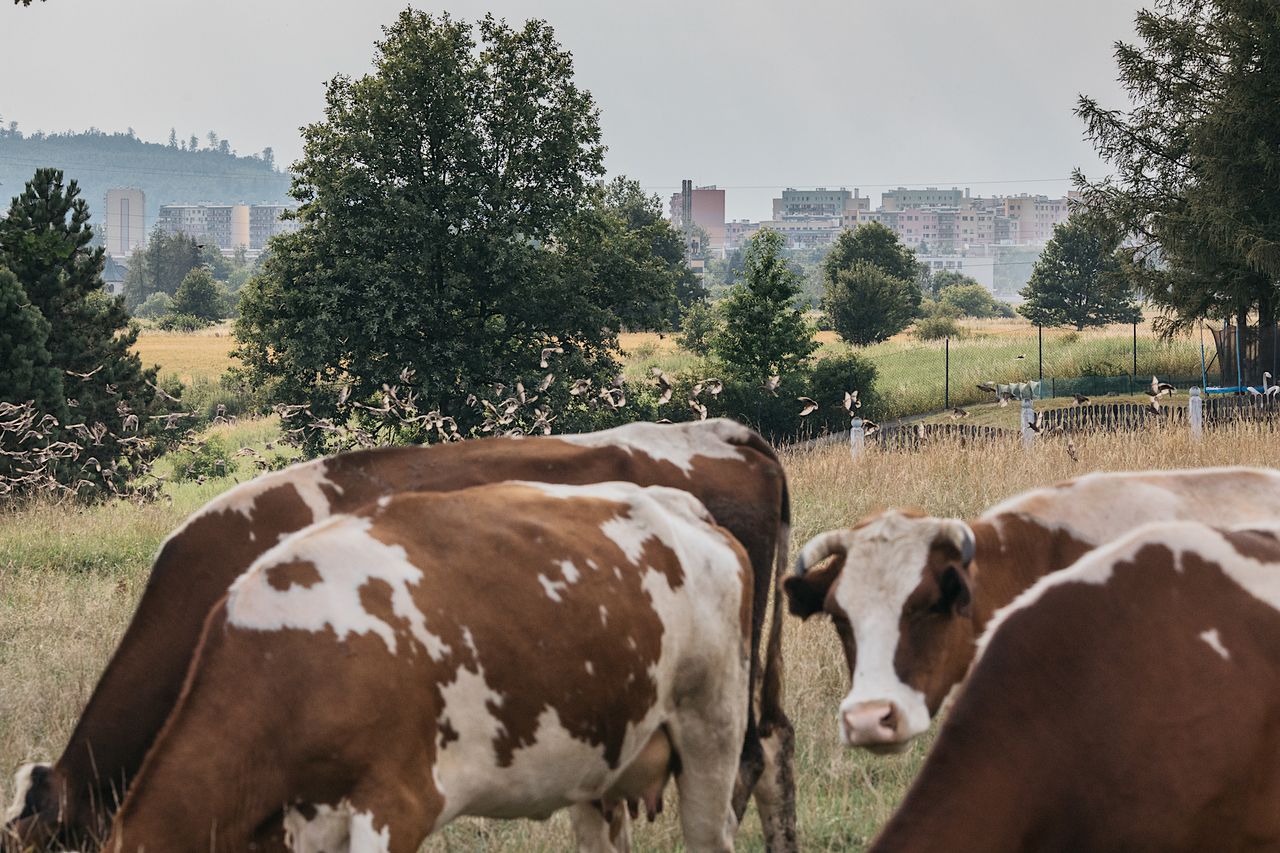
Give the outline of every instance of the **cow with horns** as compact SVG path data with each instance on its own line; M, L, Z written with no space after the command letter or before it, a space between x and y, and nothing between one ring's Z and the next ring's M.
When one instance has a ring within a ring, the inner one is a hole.
M795 802L791 768L792 730L781 707L780 610L774 608L767 647L761 648L767 602L785 557L790 520L785 475L774 451L758 434L732 421L718 419L679 425L632 424L598 433L534 438L495 438L431 447L403 447L354 452L292 466L233 488L199 510L162 545L135 614L57 762L20 769L17 794L6 824L7 843L18 850L52 841L89 847L102 832L178 698L206 616L248 565L287 535L337 514L353 512L386 496L411 491L448 491L513 479L580 485L614 480L684 489L704 503L715 519L744 545L753 569L751 654L753 713L749 716L734 807L739 817L754 792L769 850L795 850Z
M575 807L581 848L607 850L607 827L593 802L636 797L654 804L675 767L685 844L692 851L730 851L736 826L731 801L747 722L753 578L745 552L693 496L684 490L619 483L573 486L514 482L450 492L397 494L361 511L314 524L265 553L239 578L209 616L182 695L129 790L103 847L116 852L217 853L287 848L295 852L410 853L457 815L545 818L558 808Z
M824 613L830 616L842 643L852 684L838 711L840 737L845 744L880 752L897 752L926 729L952 689L963 679L973 659L975 643L995 612L1044 575L1066 568L1090 550L1148 522L1177 518L1223 525L1268 521L1280 517L1280 471L1234 467L1127 473L1095 473L1010 498L971 522L893 510L876 513L852 528L820 533L803 547L785 587L791 612L803 618Z
M1217 529L1184 520L1147 525L1090 553L1073 566L1039 581L996 616L980 645L977 662L906 797L871 849L877 853L923 853L944 848L952 853L1046 853L1087 850L1142 851L1280 850L1280 547L1273 521L1261 529Z

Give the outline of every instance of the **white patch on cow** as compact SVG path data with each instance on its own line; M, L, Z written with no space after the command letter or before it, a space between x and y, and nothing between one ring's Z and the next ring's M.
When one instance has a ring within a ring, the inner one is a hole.
M602 626L607 626L608 620L608 611L605 605L601 604L599 607L599 613Z
M987 510L981 517L1000 526L1000 516L1019 515L1031 518L1049 529L1063 530L1086 542L1109 542L1145 523L1178 519L1194 520L1209 525L1224 526L1256 521L1264 524L1280 515L1280 471L1235 466L1229 467L1135 472L1100 472L1088 474L1058 486L1035 489L1015 496Z
M351 634L377 634L393 654L399 650L394 626L366 611L361 600L361 589L375 580L390 586L392 612L407 621L412 634L436 662L442 660L450 648L426 628L425 619L413 600L409 587L422 581L422 571L410 563L402 546L385 544L368 534L373 520L366 518L338 517L301 530L265 553L230 586L226 607L229 624L239 628L264 631L295 629L317 632L332 630L341 641ZM270 586L267 573L274 565L300 560L313 564L321 580L308 587L293 585L282 591Z
M594 667L592 662L589 659L584 665L586 671L588 675L593 676L594 674Z
M644 552L644 543L652 538L649 531L625 518L616 517L605 522L601 526L601 532L621 549L629 562L637 565ZM620 571L615 568L615 572Z
M1225 660L1230 660L1230 654L1221 640L1219 633L1217 629L1210 629L1200 633L1198 637L1207 644Z
M1183 571L1182 554L1193 554L1205 561L1218 565L1224 573L1246 592L1271 607L1280 611L1280 566L1245 557L1223 536L1223 530L1189 520L1156 522L1141 526L1112 542L1107 543L1086 554L1070 567L1043 577L993 616L978 644L978 658L982 655L1003 624L1016 612L1035 607L1052 588L1069 584L1105 585L1112 579L1116 565L1133 559L1138 552L1149 545L1162 545L1174 553L1174 568ZM1252 522L1231 526L1231 530L1258 530L1276 534L1280 531L1273 516L1264 523ZM1200 635L1207 643L1208 637Z
M377 499L376 503L379 508L384 509L390 505L392 499L392 495L385 495Z
M313 806L316 814L309 820L295 807L285 809L283 821L286 847L293 853L388 853L390 846L390 827L386 826L375 831L372 812L355 810L349 800L344 799L335 807L324 803Z
M38 769L50 770L51 765L44 763L26 763L21 766L15 774L13 786L14 790L14 798L4 814L3 821L7 823L18 818L25 808L26 798L32 787L32 775Z
M545 575L540 574L536 577L542 586L548 598L557 603L561 603L563 600L559 594L561 590L567 589L568 584L561 581L553 581Z
M904 606L912 591L920 584L932 544L954 520L909 517L890 509L864 526L847 532L843 538L848 553L835 590L835 600L849 620L856 646L856 659L851 688L839 707L838 721L850 710L866 702L891 701L897 706L901 716L898 734L903 741L927 731L931 720L924 694L903 682L894 667ZM846 737L841 724L841 738Z
M748 428L729 419L712 419L706 421L669 425L662 425L649 422L638 422L599 432L555 436L559 440L585 447L619 447L629 452L643 453L652 459L671 463L688 475L693 472L693 460L697 457L721 459L743 459L743 445L750 440L751 433Z
M572 561L567 559L560 561L560 567L566 582L571 584L577 582L581 574Z
M297 463L281 470L264 474L228 490L204 505L168 536L161 545L161 552L170 540L181 535L194 521L214 513L238 512L252 521L255 504L259 496L274 489L292 485L300 498L312 513L312 524L327 519L331 513L331 507L322 487L326 486L340 494L344 489L327 478L327 460L315 460ZM251 542L257 535L250 531Z

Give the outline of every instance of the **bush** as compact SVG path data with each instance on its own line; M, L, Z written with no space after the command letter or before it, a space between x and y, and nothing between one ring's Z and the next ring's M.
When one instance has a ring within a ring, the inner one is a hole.
M913 330L915 337L922 340L938 340L948 337L961 337L963 333L955 318L942 314L935 314L934 316L926 317L917 321Z
M173 297L173 313L178 314L186 314L211 322L221 319L227 311L224 302L224 293L207 268L201 266L190 271L183 279Z
M222 477L236 472L233 452L222 437L213 435L194 448L173 453L170 457L173 468L173 479L178 482L197 480L201 477Z
M680 332L676 337L677 344L688 351L700 356L708 356L711 350L711 340L720 327L720 319L715 309L703 300L692 304L687 308L681 319Z
M191 315L178 313L172 313L164 316L156 324L158 328L168 331L192 332L212 325L212 321Z
M909 325L921 304L921 291L916 281L893 276L866 261L856 261L851 268L839 268L828 280L824 307L840 337L851 344L863 346L884 341Z
M860 417L878 420L884 413L884 405L876 389L877 369L871 361L855 352L818 359L808 379L808 396L820 404L820 408L805 419L816 431L831 432L849 429L850 417L843 404L845 392L857 391L862 405L856 412Z
M172 312L172 298L167 294L160 291L149 296L134 312L135 316L150 319L155 319Z
M183 410L193 412L197 426L207 424L217 417L242 417L268 413L271 407L269 391L264 387L252 388L228 372L216 380L202 377L183 387L180 394Z

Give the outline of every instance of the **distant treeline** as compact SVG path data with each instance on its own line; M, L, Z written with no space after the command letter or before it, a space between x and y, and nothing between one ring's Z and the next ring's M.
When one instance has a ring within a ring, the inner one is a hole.
M0 200L6 208L8 199L19 194L38 167L61 168L68 179L77 180L95 221L100 223L106 190L118 187L139 187L146 195L146 231L154 226L160 205L185 202L246 203L288 203L289 174L277 170L271 148L250 156L238 156L227 142L211 131L202 139L194 135L181 139L172 131L167 144L141 141L130 131L126 133L106 133L93 128L85 132L23 133L14 122L0 126Z

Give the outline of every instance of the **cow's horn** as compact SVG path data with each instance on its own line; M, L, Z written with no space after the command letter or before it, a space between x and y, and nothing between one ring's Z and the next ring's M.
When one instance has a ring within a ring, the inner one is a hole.
M945 523L943 532L946 538L955 545L961 556L962 563L967 566L973 559L976 551L976 541L973 531L965 522L958 519L948 519Z
M794 565L794 575L803 576L808 569L830 556L834 554L844 555L847 551L845 540L845 531L841 529L836 529L819 534L808 541L801 549Z

